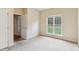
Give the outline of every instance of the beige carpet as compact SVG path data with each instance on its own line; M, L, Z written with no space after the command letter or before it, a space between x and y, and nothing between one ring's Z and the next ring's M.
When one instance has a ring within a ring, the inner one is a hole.
M39 36L39 37L34 38L29 40L25 40L16 42L14 46L9 48L9 51L78 51L79 49L77 45L72 43L61 40L56 39L48 37Z

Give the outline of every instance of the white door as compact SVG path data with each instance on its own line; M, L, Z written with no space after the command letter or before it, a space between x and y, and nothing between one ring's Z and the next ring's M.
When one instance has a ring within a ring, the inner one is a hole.
M8 17L7 19L7 9L5 8L1 8L0 11L0 49L7 47L8 36L7 33L8 35L7 29L8 31L7 27L8 29L7 21Z
M9 10L11 9L4 8L0 8L0 49L8 47L8 45L11 46L13 45L13 18L11 17L13 17L11 13L9 13Z
M27 27L26 28L27 25L26 20L26 16L21 16L21 34L22 38L26 39Z

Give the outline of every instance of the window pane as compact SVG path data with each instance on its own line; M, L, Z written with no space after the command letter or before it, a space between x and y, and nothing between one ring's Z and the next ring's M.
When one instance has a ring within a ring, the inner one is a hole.
M56 15L55 20L55 34L61 34L61 17L57 17Z
M53 18L49 17L51 18L48 18L48 33L53 33Z
M49 24L53 25L53 18L48 18L48 24Z
M61 25L61 17L55 17L55 24Z

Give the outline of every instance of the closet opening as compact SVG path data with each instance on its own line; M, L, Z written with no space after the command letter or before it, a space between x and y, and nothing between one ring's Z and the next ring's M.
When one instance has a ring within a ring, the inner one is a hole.
M21 35L21 22L22 18L21 20L21 15L18 15L14 14L14 42L23 40L22 36Z

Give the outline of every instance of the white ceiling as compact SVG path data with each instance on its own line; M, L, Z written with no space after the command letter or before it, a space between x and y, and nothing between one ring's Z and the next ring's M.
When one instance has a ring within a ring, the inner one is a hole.
M35 8L36 10L41 11L48 9L50 8Z

